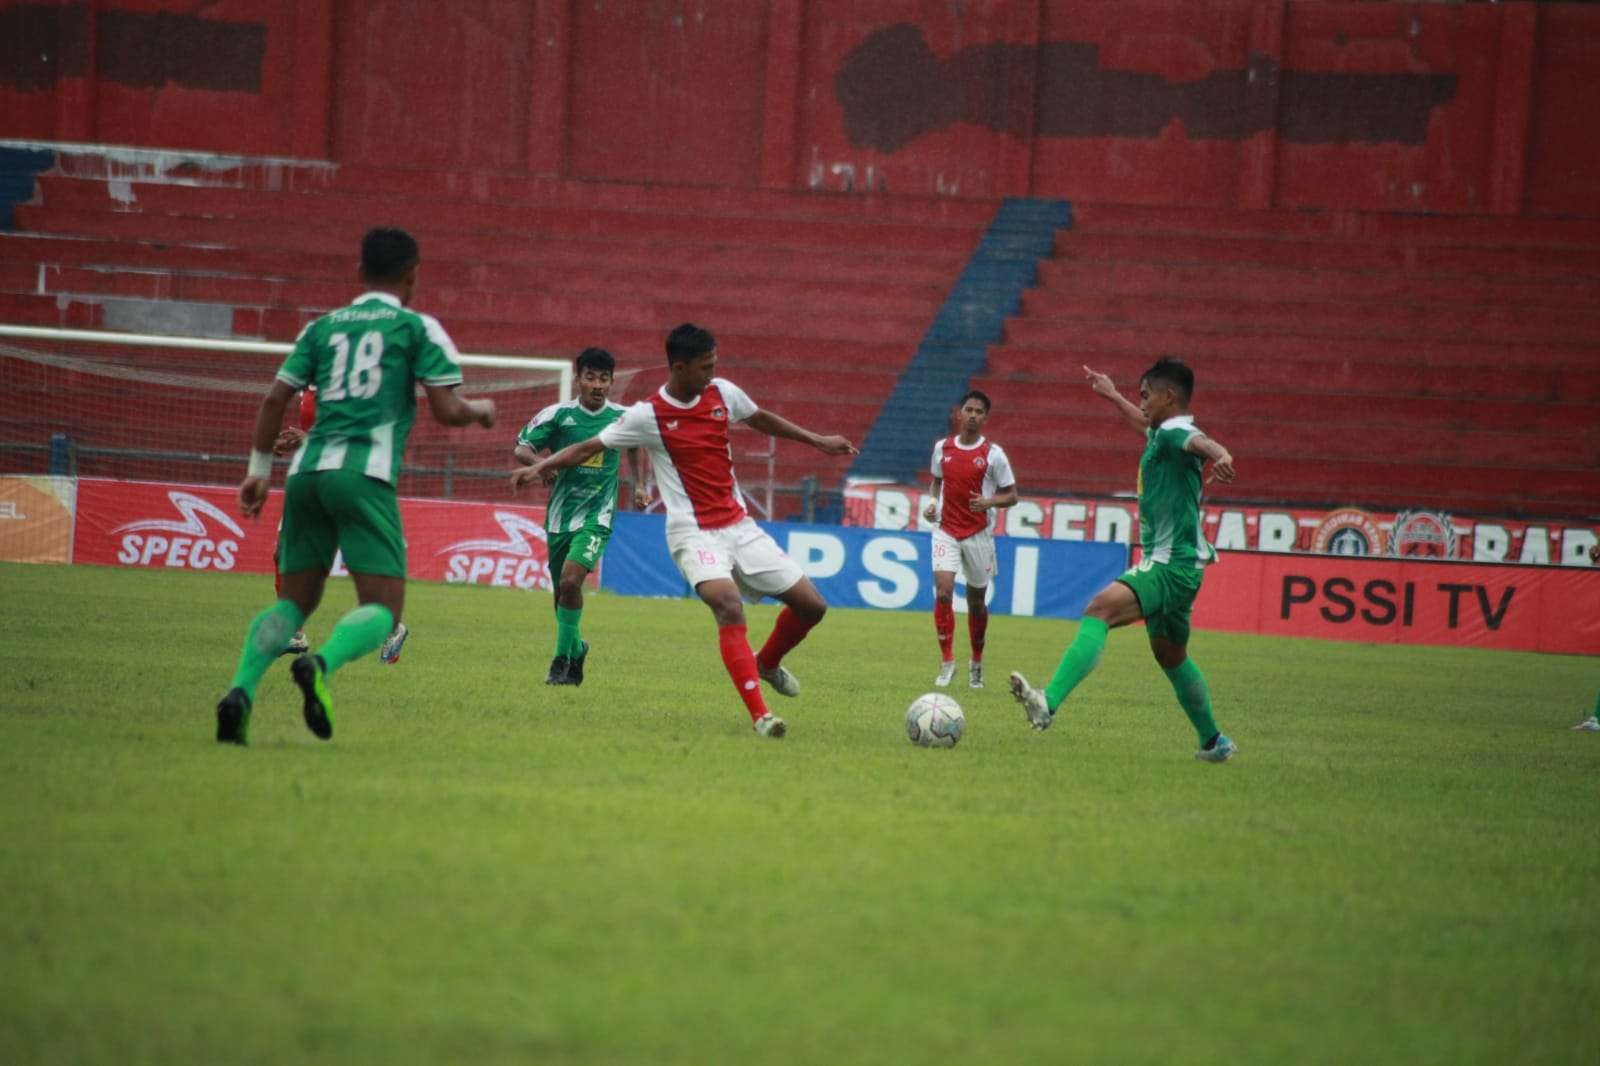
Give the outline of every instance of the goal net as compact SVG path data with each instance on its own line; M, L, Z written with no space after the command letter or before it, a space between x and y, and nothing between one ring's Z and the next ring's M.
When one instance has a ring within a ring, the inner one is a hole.
M0 345L0 473L68 475L223 485L236 484L244 474L257 407L289 345L52 331L50 336L15 336L7 328ZM512 446L519 427L542 407L562 398L570 389L570 363L563 360L463 354L464 396L494 398L499 417L494 429L442 427L433 421L419 389L417 418L410 436L398 491L403 496L466 499L507 499ZM284 424L296 425L297 405L291 404Z

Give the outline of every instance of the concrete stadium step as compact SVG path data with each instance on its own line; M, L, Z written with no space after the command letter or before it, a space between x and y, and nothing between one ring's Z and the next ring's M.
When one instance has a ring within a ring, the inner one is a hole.
M1357 301L1444 306L1504 304L1518 308L1549 307L1600 310L1600 278L1585 280L1461 277L1438 278L1397 271L1365 271L1223 264L1203 266L1115 260L1095 261L1050 259L1039 264L1039 291L1088 295L1163 296L1273 302L1297 300Z
M1090 233L1074 229L1057 234L1053 253L1057 259L1088 262L1109 260L1192 265L1223 264L1354 270L1405 270L1433 276L1488 275L1508 277L1593 279L1600 274L1600 252L1574 248L1399 245L1349 241L1311 242L1252 237L1218 237L1171 234Z
M1247 355L1276 362L1352 360L1377 363L1413 362L1434 365L1504 365L1580 370L1595 365L1595 345L1540 343L1480 343L1472 339L1395 336L1353 336L1334 334L1312 334L1265 330L1210 330L1129 324L1108 324L1012 318L1005 325L1006 346L1041 350L1072 359L1071 353L1118 352L1133 356L1179 355L1187 359L1216 356Z
M598 237L564 239L493 232L467 234L415 227L430 274L446 263L490 271L499 266L519 266L557 271L590 270L680 271L689 265L710 276L784 278L873 285L884 279L901 283L947 287L965 265L965 254L947 253L813 249L799 255L789 249L734 246L690 246L679 243ZM139 247L143 256L167 248L184 263L217 263L225 269L295 277L294 257L315 263L321 277L337 269L349 274L354 253L365 230L362 225L296 227L283 224L187 218L164 219L136 214L52 212L24 204L16 209L20 224L30 235L4 238L10 240L56 241L63 245L85 237L97 245Z
M140 183L103 183L47 177L40 181L40 201L46 209L81 213L99 211L176 218L195 217L246 220L293 220L302 224L382 218L407 228L425 222L432 228L471 231L534 231L556 235L590 235L615 233L704 244L740 243L784 247L892 248L966 253L972 249L983 227L913 224L859 220L795 220L757 216L711 216L642 210L550 207L382 196L316 195Z
M1364 394L1314 390L1305 382L1295 391L1202 382L1195 410L1201 423L1286 419L1285 434L1294 435L1296 425L1335 423L1374 429L1412 431L1497 431L1511 433L1584 434L1594 427L1595 411L1593 405L1535 400L1521 401L1399 394ZM995 405L992 423L999 427L1014 420L1037 422L1048 432L1064 420L1102 419L1110 427L1121 425L1120 418L1108 402L1093 393L1080 373L1076 378L1026 380L988 376L973 379L972 387L987 392ZM1132 397L1132 385L1125 382L1125 393Z
M1325 239L1442 246L1475 245L1497 247L1519 246L1537 248L1570 247L1600 251L1600 221L1481 216L1410 215L1390 212L1260 210L1108 204L1074 201L1074 230L1083 233L1126 233L1272 237L1288 239Z
M1600 309L1542 308L1537 315L1516 307L1432 307L1427 305L1338 303L1325 301L1243 301L1225 298L1147 295L1082 295L1053 289L1029 291L1024 297L1022 315L1032 322L1137 322L1143 326L1226 330L1245 328L1319 334L1397 336L1471 337L1486 341L1541 341L1582 344L1600 336Z

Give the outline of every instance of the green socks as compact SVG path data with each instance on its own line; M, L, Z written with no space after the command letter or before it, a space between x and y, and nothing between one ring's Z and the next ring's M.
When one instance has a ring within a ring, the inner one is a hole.
M1065 700L1070 693L1095 667L1106 642L1108 627L1104 621L1093 617L1083 617L1076 638L1064 654L1051 680L1045 688L1047 703L1053 713Z
M237 668L230 687L242 688L253 702L260 679L283 651L295 632L304 623L304 616L293 602L280 599L253 619L248 629Z
M1182 707L1192 724L1202 747L1219 732L1213 716L1208 686L1204 676L1192 660L1186 659L1179 667L1164 670L1172 685Z
M557 626L556 656L575 658L581 651L580 623L582 608L573 609L557 605L555 610Z
M394 627L394 618L389 609L381 604L369 603L356 608L339 620L325 645L315 651L324 661L326 675L331 675L342 665L378 649Z

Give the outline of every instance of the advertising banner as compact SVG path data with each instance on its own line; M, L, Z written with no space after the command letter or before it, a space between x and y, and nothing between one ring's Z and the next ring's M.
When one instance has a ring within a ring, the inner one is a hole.
M281 487L273 490L259 519L245 519L239 514L235 491L230 488L80 478L72 558L73 562L135 567L271 573L283 500ZM410 579L550 590L542 507L401 498L400 509L406 535ZM334 574L346 572L336 559Z
M70 560L75 484L72 478L39 476L0 476L0 562L66 563Z
M931 537L919 532L888 533L871 530L787 523L761 524L814 582L831 605L927 611L932 609ZM1025 540L1003 537L996 540L999 574L989 585L988 605L995 614L1076 618L1097 591L1127 568L1127 551L1123 545ZM628 595L681 596L691 593L666 551L664 517L659 515L618 514L602 587ZM965 591L958 574L956 610L965 611Z
M1432 510L1369 511L1351 507L1325 508L1256 506L1206 502L1203 511L1206 538L1222 550L1312 554L1376 556L1591 567L1586 551L1598 540L1595 527L1580 521L1459 517ZM1022 496L1016 506L998 512L997 533L1020 538L1130 543L1137 535L1137 500L1130 498ZM931 498L918 486L858 483L846 488L845 524L852 526L896 530L929 529L920 512Z
M1463 564L1424 560L1293 556L1229 551L1208 572L1193 615L1196 628L1353 641L1482 647L1575 654L1600 654L1600 569L1577 571L1551 567Z

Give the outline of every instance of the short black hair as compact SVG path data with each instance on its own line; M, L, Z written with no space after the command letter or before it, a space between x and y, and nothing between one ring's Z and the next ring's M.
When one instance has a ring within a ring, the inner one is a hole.
M421 260L417 241L406 230L395 228L375 228L368 231L362 242L361 251L362 273L364 278L378 282L397 282Z
M1141 377L1141 381L1149 382L1153 386L1159 383L1169 385L1177 390L1184 405L1188 405L1193 395L1195 378L1193 370L1179 359L1163 355Z
M592 369L614 375L615 371L615 359L611 353L602 347L590 347L583 350L574 360L575 373L581 375L585 370Z
M686 321L673 329L666 338L666 355L669 364L691 360L707 354L716 348L716 340L711 332Z
M971 399L976 399L982 403L987 414L992 408L992 404L990 399L987 394L977 389L974 389L967 392L961 399L958 407L964 407L967 401Z

